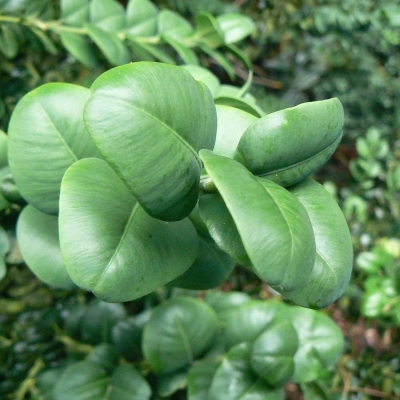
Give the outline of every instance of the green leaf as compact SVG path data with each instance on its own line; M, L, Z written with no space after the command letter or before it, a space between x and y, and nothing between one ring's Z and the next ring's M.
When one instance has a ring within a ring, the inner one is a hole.
M240 236L233 219L222 197L218 194L208 194L200 197L199 202L200 214L208 229L208 232L219 247L228 254L243 265L247 266L251 266L251 262L247 254Z
M99 48L107 59L110 64L115 65L125 64L131 61L131 56L129 50L123 41L113 32L108 32L101 29L91 24L85 24L85 28L86 28L90 37Z
M324 164L334 152L341 138L343 123L343 111L340 101L336 98L328 100L301 104L301 105L269 114L250 126L243 135L234 158L239 161L255 174L274 181L284 186L289 186L299 182L311 174Z
M125 32L133 36L146 37L155 35L157 31L157 18L158 12L157 8L151 1L147 0L129 0L127 5L126 12Z
M125 10L122 5L118 2L114 0L91 0L90 5L90 19L91 24L103 31L108 32L117 32L123 28L125 24Z
M198 250L197 234L191 222L187 219L173 223L165 222L151 218L141 207L128 189L106 162L98 159L83 159L71 166L65 174L62 184L60 204L60 239L62 252L67 269L71 277L77 285L87 290L93 291L95 295L106 301L117 302L132 300L143 296L175 278L187 270L196 258Z
M7 234L3 227L0 226L0 281L3 279L6 274L6 271L5 256L8 252L10 249L10 242Z
M287 320L283 320L268 326L267 330L260 335L255 341L252 346L251 359L251 365L253 369L260 377L264 379L272 386L282 386L289 381L293 374L295 369L294 358L296 351L297 353L299 343L297 333L291 322Z
M55 287L69 289L75 286L70 278L63 261L60 247L58 229L58 217L43 213L32 206L26 206L19 216L17 227L17 236L19 247L25 262L35 275L41 280L47 284Z
M240 109L224 105L216 105L217 112L218 124L216 142L213 151L216 154L232 158L237 148L239 142L243 134L250 125L257 121L256 117L250 113L240 110Z
M204 300L219 314L230 309L234 309L243 304L248 302L252 299L248 294L241 292L234 292L208 291L206 296Z
M254 270L257 275L271 285L278 286L287 290L293 290L302 286L310 276L315 260L315 244L314 235L309 218L305 209L297 198L283 188L270 181L256 178L240 164L235 161L222 156L218 156L207 150L201 150L200 156L210 177L219 191L234 221Z
M290 319L297 333L299 340L299 345L298 350L295 355L295 371L292 382L309 382L314 380L323 374L326 369L333 366L342 354L344 345L342 332L338 326L327 316L320 312L300 307L295 306L289 307L285 317Z
M192 64L196 65L199 64L199 61L196 54L192 49L187 47L183 45L179 42L166 36L164 39L178 54L182 60L184 64Z
M267 329L267 328L280 314L284 314L287 309L286 305L277 301L266 301L253 300L239 304L234 308L232 307L223 312L220 313L220 318L223 322L226 345L228 349L242 342L254 342L258 336Z
M88 355L87 360L92 362L101 367L108 373L111 374L118 364L120 359L120 355L117 349L113 346L107 343L102 343L93 348L92 352Z
M169 300L158 306L154 309L149 322L146 325L144 330L142 346L145 356L150 365L155 371L165 373L176 371L183 367L188 366L194 362L196 358L205 353L212 345L218 330L218 322L217 317L213 309L204 302L188 297L180 296Z
M235 43L243 39L253 33L256 27L253 21L248 17L244 15L240 14L222 14L217 17L217 22L223 34L225 44Z
M233 66L222 53L218 52L218 51L211 48L205 44L200 44L199 46L202 51L206 54L215 59L222 67L226 72L231 80L233 81L235 78L235 71Z
M63 23L71 26L75 26L79 27L83 25L84 23L88 21L89 17L89 0L60 0L60 13L61 19Z
M182 42L193 34L193 29L189 22L184 18L178 14L168 9L164 9L159 12L158 17L158 33L163 37L168 37L177 41Z
M175 64L175 60L171 56L162 46L158 45L154 45L141 42L134 36L128 34L126 38L130 41L130 45L132 48L134 53L136 53L137 57L143 61L146 60L152 61L155 59L157 59L164 63Z
M183 65L182 67L188 71L194 78L197 81L203 82L208 88L213 96L216 94L220 86L220 83L217 77L211 72L207 69L203 67L196 65Z
M266 381L257 376L251 369L250 361L251 343L241 343L231 349L223 359L221 364L214 375L207 399L210 400L285 400L284 392L282 388L275 389L268 386Z
M155 218L166 220L179 220L190 214L198 199L201 164L196 153L203 148L212 148L215 142L216 124L216 111L210 92L201 82L196 82L186 70L176 66L157 63L140 62L115 68L101 75L92 85L92 95L85 108L84 117L88 130L105 158L129 188L146 211Z
M216 371L220 364L220 362L215 360L202 359L194 363L190 369L188 373L187 392L188 390L188 400L208 400L208 395L209 389L214 375Z
M0 50L6 57L11 59L15 57L18 53L19 49L19 44L18 39L14 31L6 24L2 24L0 27L1 28L0 33Z
M69 166L79 159L86 157L100 157L98 151L89 135L83 122L82 115L83 107L90 94L89 90L75 85L60 83L48 83L30 92L19 101L12 115L9 127L9 148L8 152L10 167L22 196L30 203L43 212L57 214L59 207L59 196L62 177Z
M314 231L316 244L316 255L315 264L308 282L302 287L291 292L278 290L289 299L304 307L317 308L325 307L342 296L350 280L353 260L353 251L350 233L345 219L341 210L332 196L323 187L313 180L308 180L290 188L291 193L299 199L307 211Z
M94 68L98 65L99 61L94 49L92 45L86 37L78 34L68 33L60 33L60 39L65 48L80 62L86 66L90 68Z
M232 271L235 265L235 261L230 256L224 252L212 241L199 236L199 253L193 265L183 274L178 277L169 284L170 286L196 290L205 290L217 287L222 284Z
M177 371L166 374L162 374L158 375L157 392L160 397L166 397L170 396L180 389L185 389L187 384L187 369Z
M224 44L223 34L214 16L208 13L201 13L195 16L195 24L196 28L195 30L194 37L196 41L198 40L210 48L213 49L217 48Z
M58 53L57 49L52 40L41 30L37 28L31 27L30 28L30 29L36 36L39 40L43 46L50 54L55 55Z

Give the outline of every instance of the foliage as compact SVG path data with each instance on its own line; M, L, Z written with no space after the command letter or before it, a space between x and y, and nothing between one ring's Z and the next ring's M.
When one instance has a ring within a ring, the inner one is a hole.
M253 300L247 295L237 292L209 292L204 301L192 297L177 295L152 308L145 309L133 317L127 315L123 306L94 300L85 305L75 305L62 301L62 313L55 309L21 313L4 338L10 350L3 364L1 394L6 395L15 390L14 382L25 375L28 369L30 374L17 393L18 398L30 394L48 399L103 399L106 394L125 399L148 399L153 391L153 398L164 397L186 392L189 400L222 398L231 399L247 396L262 396L267 399L284 399L283 385L288 381L294 381L307 387L318 378L329 375L329 371L341 354L344 340L338 327L324 314L274 301ZM238 328L237 321L243 322Z

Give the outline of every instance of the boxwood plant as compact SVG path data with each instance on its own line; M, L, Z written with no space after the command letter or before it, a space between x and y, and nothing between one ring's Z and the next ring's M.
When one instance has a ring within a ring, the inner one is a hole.
M338 206L324 188L309 176L328 160L341 139L343 112L339 99L332 99L303 104L264 116L249 96L236 89L219 84L215 77L199 67L180 67L161 63L139 62L113 68L99 76L90 89L66 83L48 83L25 95L17 105L10 121L8 150L9 164L17 186L28 204L19 216L17 235L22 254L32 271L45 282L56 287L67 288L77 285L107 302L123 302L139 298L166 284L189 289L209 289L222 283L237 263L247 266L261 279L289 299L302 306L316 308L327 306L342 294L349 280L352 262L352 246L346 222Z

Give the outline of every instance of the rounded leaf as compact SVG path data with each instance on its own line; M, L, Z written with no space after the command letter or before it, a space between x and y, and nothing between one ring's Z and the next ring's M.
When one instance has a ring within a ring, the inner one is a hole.
M208 88L213 96L219 91L220 83L218 79L212 72L205 68L197 65L183 65L182 67L188 71L192 75L196 81L200 81L204 83Z
M229 292L213 291L209 291L206 296L204 300L219 314L230 309L234 309L241 305L250 301L251 297L247 294L243 292L235 292L231 291Z
M316 244L316 257L314 267L308 281L300 288L289 292L276 289L289 299L302 306L312 308L321 308L327 306L342 296L350 280L353 260L353 251L350 233L346 221L340 208L332 196L327 192L323 186L312 180L308 180L290 188L290 192L298 198L307 211L314 231Z
M146 211L154 217L165 220L180 220L189 214L197 203L201 165L196 152L203 148L212 148L215 142L216 126L216 112L211 94L204 84L196 81L185 69L176 66L157 63L141 62L115 68L101 75L92 86L92 94L85 108L84 117L89 131L104 157L129 188Z
M62 258L59 240L58 217L41 212L29 204L20 214L17 225L17 238L20 250L27 265L38 278L47 284L59 288L69 289L75 286L68 273Z
M207 171L222 197L234 221L255 273L268 283L289 290L293 290L302 286L307 280L311 273L315 259L315 244L314 235L309 218L305 209L298 199L282 187L268 180L256 178L243 166L237 162L222 156L218 156L207 150L203 150L199 153Z
M284 186L289 186L299 182L311 174L325 163L333 153L340 141L344 119L342 106L338 98L328 100L306 103L295 107L275 112L267 115L253 124L246 130L241 139L234 157L256 175L272 180Z
M204 302L188 297L183 296L170 299L154 309L150 319L144 329L142 346L145 357L151 366L155 371L165 373L172 372L189 365L193 363L195 359L205 353L212 345L218 330L218 322L216 314L213 309Z
M188 219L172 223L160 221L149 216L140 206L129 190L105 161L87 158L78 162L69 168L63 179L60 204L60 242L65 263L70 276L77 285L87 290L93 291L95 295L106 301L117 302L132 300L143 296L163 285L185 272L193 264L198 252L198 240L196 230Z
M293 326L289 320L284 320L276 323L271 326L257 338L252 347L251 358L251 365L253 369L257 374L268 382L271 386L282 386L291 379L295 369L294 356L297 351L299 343L297 333Z
M256 28L254 23L251 18L241 14L236 14L226 13L228 14L223 14L217 17L217 21L220 28L223 33L224 39L225 44L235 43L243 39L251 34Z
M62 83L48 83L32 91L23 97L17 105L13 113L9 127L9 164L20 192L26 200L38 209L46 213L57 214L59 209L59 196L62 177L69 166L79 159L86 157L101 157L87 131L82 118L82 110L90 94L88 89L74 85Z

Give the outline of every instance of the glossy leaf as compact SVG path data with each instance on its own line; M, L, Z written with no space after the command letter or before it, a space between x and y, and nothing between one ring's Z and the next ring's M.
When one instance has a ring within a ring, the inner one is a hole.
M339 327L327 316L320 312L295 306L293 307L288 307L286 318L290 318L299 338L299 348L295 355L295 371L292 382L309 382L318 378L322 372L335 364L341 355L343 350L343 336Z
M68 25L80 27L84 23L88 21L89 17L89 0L60 0L60 9L61 19L64 23Z
M5 257L8 252L10 249L10 242L7 234L3 227L0 227L0 281L3 279L6 274L6 270Z
M235 261L226 253L223 251L212 241L199 236L199 253L193 265L184 273L168 284L174 287L196 290L205 290L217 287L225 281L232 271L235 265Z
M126 9L126 13L125 32L131 34L129 35L144 37L155 35L157 31L157 19L158 11L155 5L151 1L147 0L129 0Z
M90 0L90 22L98 28L106 32L116 32L120 30L124 27L125 21L125 11L122 5L118 2L114 0Z
M252 346L251 357L251 365L253 369L257 374L268 382L271 386L282 386L289 381L295 371L294 356L297 352L299 343L297 333L293 326L289 320L284 320L273 324L255 340Z
M208 291L206 296L204 300L219 314L226 311L230 309L235 309L239 306L250 301L251 297L247 294L243 292L234 292Z
M189 214L197 203L201 164L196 153L202 148L212 148L215 142L216 124L216 110L210 93L202 82L196 82L188 72L178 66L145 62L140 62L115 68L101 75L92 85L92 95L85 108L84 118L91 135L105 158L130 189L144 209L154 217L165 220L180 220Z
M200 214L208 229L209 233L217 245L228 254L243 265L250 266L251 262L244 247L240 236L233 219L222 197L218 194L208 194L200 197L199 202Z
M220 313L220 317L223 322L225 339L227 348L230 348L242 342L253 342L280 314L285 312L287 307L282 303L275 301L264 301L252 300L239 305L235 308L231 308L224 312Z
M229 44L238 42L251 34L255 29L255 25L253 21L248 17L244 15L240 14L222 14L217 17L217 22L223 34L225 44Z
M98 65L99 61L93 46L86 37L78 34L70 33L60 33L60 39L65 48L80 62L84 65L90 68L94 68Z
M123 41L113 32L108 32L92 24L85 24L85 28L86 28L90 37L94 42L98 46L109 62L110 64L115 65L125 64L131 61L131 56L129 50Z
M255 174L272 180L284 186L289 186L299 182L314 172L328 160L338 145L341 138L343 123L343 109L339 100L335 98L329 100L305 103L295 107L269 114L250 126L243 135L234 158L239 161Z
M289 299L304 307L315 308L325 307L342 296L350 280L353 260L353 251L350 233L345 219L342 212L333 197L323 187L313 180L308 180L290 188L291 193L297 197L306 209L310 218L315 236L316 246L316 257L314 267L307 283L299 289L289 292L278 290Z
M188 386L187 390L188 394L188 400L207 400L210 386L215 373L221 362L214 360L202 359L193 364L188 373Z
M258 119L255 116L249 113L236 108L224 105L216 105L218 124L216 140L213 151L216 154L232 158L237 148L239 142L246 129Z
M315 260L315 245L314 234L306 211L300 202L284 188L264 179L257 179L239 163L226 157L218 156L207 150L201 150L200 156L210 177L219 191L226 204L238 230L244 246L252 264L253 269L260 278L272 285L278 286L287 290L293 290L303 285L310 276Z
M183 65L182 67L188 71L194 78L197 81L203 82L208 88L213 96L216 94L220 86L220 83L217 77L211 72L207 69L203 67L196 65Z
M251 347L250 343L241 343L234 347L228 352L214 375L207 399L210 400L282 400L285 398L283 388L275 389L269 386L266 381L256 375L253 371L250 364L250 357Z
M10 167L20 192L27 201L40 210L47 213L57 214L59 207L59 196L62 177L69 166L79 159L86 157L100 157L98 151L89 135L83 122L82 115L83 107L89 96L89 90L75 85L60 83L50 83L42 86L25 95L16 106L9 125L9 159Z
M153 219L142 209L128 189L106 162L96 159L84 159L76 163L68 170L63 179L60 206L60 239L62 252L67 269L71 277L78 286L94 292L96 296L106 301L119 302L131 300L141 297L173 279L187 270L196 258L198 250L197 234L191 222L187 219L178 222L170 223Z
M49 285L60 288L72 288L75 286L70 277L63 261L59 242L58 223L58 217L44 213L29 205L23 210L19 216L17 227L17 235L19 247L23 257L27 265L38 278Z
M218 330L218 322L217 317L213 309L205 303L195 299L181 296L169 300L154 309L150 319L144 330L142 346L145 356L150 365L155 371L165 373L176 371L183 367L188 366L194 362L196 358L200 356L208 350L212 345Z

